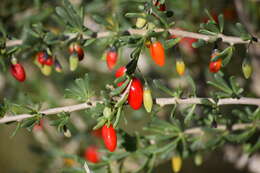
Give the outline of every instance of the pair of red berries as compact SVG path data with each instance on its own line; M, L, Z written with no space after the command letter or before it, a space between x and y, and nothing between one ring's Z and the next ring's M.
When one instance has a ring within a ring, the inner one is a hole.
M135 110L137 110L141 108L143 101L143 87L141 82L138 78L134 77L132 81L128 97L128 102L131 107ZM126 73L127 70L126 67L123 66L118 69L115 74L115 77L118 78L122 76ZM123 84L123 82L122 82L118 84L119 86Z
M20 82L24 82L26 78L26 74L23 66L19 63L18 63L16 58L12 58L11 63L12 63L10 69L10 71L13 77Z
M38 62L42 65L52 66L53 64L53 57L49 55L48 54L46 51L41 51L39 52L38 52L36 56L37 56L37 58Z

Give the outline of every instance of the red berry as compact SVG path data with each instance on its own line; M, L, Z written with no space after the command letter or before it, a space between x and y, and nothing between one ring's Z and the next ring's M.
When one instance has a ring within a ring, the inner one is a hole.
M217 73L220 69L222 65L222 60L220 57L218 60L210 62L209 67L210 72L215 73ZM211 56L211 59L219 55L218 51L217 50L213 50L213 52Z
M24 69L22 65L18 63L16 64L12 64L11 66L11 70L10 68L11 73L16 79L17 80L21 82L23 82L26 78L25 70Z
M133 79L129 93L128 100L129 105L135 110L137 110L142 106L143 100L143 88L142 84L140 80L136 78L133 78Z
M111 50L107 52L106 58L106 62L109 69L110 70L112 70L116 64L117 63L117 59L118 55L116 51L112 50Z
M107 125L104 125L102 128L102 137L105 145L108 150L112 152L116 149L117 143L117 136L115 130L111 124L110 127L107 127Z
M48 56L49 55L45 52L43 51L39 51L41 52L38 52L36 56L37 56L37 59L40 64L44 65L46 60L47 60Z
M117 71L116 70L115 77L118 78L122 76L126 73L127 70L125 66L120 67Z
M210 72L215 73L217 73L220 69L222 65L222 59L218 59L217 61L211 62L210 61L209 68Z
M96 163L100 162L100 157L98 152L98 148L94 146L90 146L86 148L85 151L84 156L87 161L94 163Z
M165 55L163 46L159 41L155 41L157 42L152 43L150 47L150 53L153 60L158 66L164 66L165 62Z
M50 55L46 61L45 60L45 65L51 66L53 63L53 59Z
M115 76L117 78L121 77L122 76L126 73L127 70L126 67L123 66L121 67L116 71ZM125 82L120 82L116 85L120 86Z
M166 5L164 4L160 4L159 7L159 11L166 11Z

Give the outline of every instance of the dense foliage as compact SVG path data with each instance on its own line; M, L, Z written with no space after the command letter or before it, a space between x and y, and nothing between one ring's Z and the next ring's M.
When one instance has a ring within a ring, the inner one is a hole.
M258 73L254 71L254 63L259 55L254 48L259 45L259 36L256 31L260 24L260 2L248 0L244 2L244 10L250 18L249 24L240 22L241 11L235 11L233 1L212 2L197 0L135 0L47 1L36 0L32 1L2 0L0 10L0 39L1 89L0 123L17 125L12 137L22 128L47 136L45 141L39 140L41 152L47 153L46 162L38 169L43 172L53 171L51 167L59 157L64 161L59 167L64 172L84 172L89 169L94 172L152 172L153 168L167 160L171 160L174 173L180 171L183 159L194 158L197 165L202 163L204 152L221 148L226 144L239 145L245 153L253 154L260 150L259 130L260 126L259 91L253 90L251 86L256 82Z

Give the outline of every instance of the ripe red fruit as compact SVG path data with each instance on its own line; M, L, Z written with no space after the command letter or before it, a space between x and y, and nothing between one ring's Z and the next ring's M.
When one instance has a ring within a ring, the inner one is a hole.
M210 62L209 67L210 72L215 73L217 73L220 69L222 65L222 60L220 57L218 60ZM211 59L215 57L219 54L217 51L218 50L214 50L211 56Z
M53 64L53 59L50 55L47 60L46 60L44 64L50 66Z
M107 125L104 125L102 128L102 137L105 145L107 149L111 152L112 152L116 149L117 143L117 136L115 130L111 124L110 127L107 127Z
M159 7L159 11L166 11L166 5L164 4L160 4Z
M84 156L87 161L94 163L96 163L100 162L100 157L98 152L98 148L94 146L90 146L86 148L85 151Z
M70 43L69 50L70 54L74 54L72 53L76 52L79 59L79 61L83 60L84 56L84 51L80 45L81 44L76 43L72 43L71 45Z
M164 49L162 45L159 41L155 41L157 42L153 42L150 47L150 52L151 56L155 63L159 66L164 66L165 62L165 56Z
M120 67L117 71L116 70L115 77L118 78L122 76L126 73L127 70L125 66ZM121 86L124 82L119 82L117 85L117 86Z
M129 93L128 98L128 102L131 107L135 110L141 109L139 108L142 106L143 100L143 88L142 84L140 80L136 78L133 78L133 79Z
M122 76L126 73L127 70L125 66L120 67L117 71L116 70L115 77L118 78Z
M215 73L217 73L220 69L222 65L222 59L218 59L217 61L211 62L210 61L209 68L210 72Z
M11 73L16 79L17 80L21 82L25 81L26 77L25 71L22 65L18 63L16 64L12 64L11 66L11 70L10 68Z
M116 51L116 50L111 49L111 50L108 51L106 57L106 62L109 69L110 70L112 70L116 64L117 63L117 59L118 55Z
M36 56L37 56L37 59L40 64L44 65L46 60L47 60L48 56L48 55L45 51L42 51L38 52Z

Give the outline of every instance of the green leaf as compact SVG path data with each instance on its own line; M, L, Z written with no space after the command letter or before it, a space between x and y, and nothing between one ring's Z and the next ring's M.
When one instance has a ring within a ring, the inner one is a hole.
M92 39L88 39L84 41L83 46L84 47L86 47L90 45L91 44L97 40L94 38L90 38Z
M189 74L187 77L187 80L190 85L192 89L192 95L194 95L195 97L196 93L196 85L193 79Z
M205 12L210 19L210 21L215 22L216 24L216 22L210 13L206 8L205 11Z
M236 27L238 30L240 38L245 41L253 39L252 38L252 37L247 31L244 26L240 23L236 23Z
M187 125L189 125L191 120L192 120L196 106L196 104L192 105L192 106L189 110L187 115L185 116L184 123Z
M171 96L175 97L176 95L177 94L173 92L169 89L163 85L161 83L159 80L153 80L153 82L156 88L160 89L161 90L167 94L169 94Z
M202 98L204 99L201 99L201 103L206 106L210 106L211 107L215 105L215 103L214 103L210 100L206 98Z
M166 50L171 48L180 42L181 38L179 36L178 38L166 40L164 43L164 47Z
M2 103L0 105L0 117L2 117L7 113L10 108L10 104L12 104L6 99L4 99Z
M224 19L223 14L221 14L218 16L219 28L221 33L223 33L224 27Z
M70 21L73 21L70 16L64 8L60 7L56 7L56 12L58 15L65 23L70 25L71 26L72 26L76 23Z
M14 131L10 137L12 138L16 135L18 131L21 127L21 122L18 122L18 123Z
M208 81L207 83L217 88L226 93L230 95L232 95L233 92L232 89L230 89L228 85L224 79L219 75L215 74L217 75L214 75L214 81Z
M200 25L203 26L201 27L207 30L216 34L220 32L218 27L217 26L215 22L209 21L205 24Z
M234 76L231 76L230 79L230 84L233 91L236 95L238 95L242 93L243 91L243 87L242 89L236 81Z
M241 34L245 34L248 33L244 27L241 23L236 23L236 26L239 31Z
M194 48L198 48L203 46L206 45L206 41L205 41L202 39L198 39L198 41L193 43L192 44L193 49Z
M124 75L120 77L115 79L114 82L116 84L117 84L126 80L127 79L127 75L124 74Z
M200 29L199 32L199 33L207 35L216 36L217 34L208 30L204 29Z
M26 119L22 122L21 127L22 128L28 128L33 127L37 120L37 118L35 117L30 118Z
M65 90L65 97L68 98L77 99L79 101L88 101L90 97L92 97L94 93L91 91L90 86L89 75L87 74L85 74L84 78L79 78L75 80L75 85L74 85L70 88Z
M144 13L127 13L126 12L125 17L132 18L137 18L142 17L140 18L145 18L145 17Z
M128 85L130 81L129 77L125 82L124 80L124 83L120 86L116 88L116 89L111 92L111 96L115 96L120 94L125 90Z
M241 143L247 141L250 137L254 135L255 131L255 128L251 128L251 129L241 132L243 133L237 134L231 134L226 137L227 140L233 142Z
M77 26L78 28L82 28L83 24L81 19L79 15L72 5L68 0L63 0L64 4L64 6L67 12L69 12L66 14L70 15L72 20L72 21L70 22L76 24L73 26Z
M211 59L211 61L216 61L220 58L222 58L222 66L225 67L230 61L232 57L234 48L235 47L232 46L228 47L220 53L218 53L220 54Z
M99 24L101 24L105 26L110 26L112 25L105 20L105 17L102 17L98 15L93 14L92 16L91 16L93 20Z
M234 48L233 46L231 47L229 47L227 51L227 53L225 57L223 57L222 66L225 67L230 61L232 57Z

